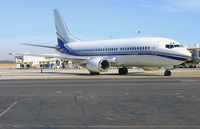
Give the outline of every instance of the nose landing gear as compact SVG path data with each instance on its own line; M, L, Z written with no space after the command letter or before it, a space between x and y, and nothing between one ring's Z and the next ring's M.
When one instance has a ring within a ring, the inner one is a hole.
M164 76L171 76L171 71L170 70L166 70L164 73Z

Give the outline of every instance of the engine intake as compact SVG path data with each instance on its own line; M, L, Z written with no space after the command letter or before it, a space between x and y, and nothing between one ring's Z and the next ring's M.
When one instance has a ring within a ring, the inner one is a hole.
M111 66L109 61L108 60L97 58L99 59L93 59L89 60L87 64L86 63L86 68L91 72L105 72L109 70Z

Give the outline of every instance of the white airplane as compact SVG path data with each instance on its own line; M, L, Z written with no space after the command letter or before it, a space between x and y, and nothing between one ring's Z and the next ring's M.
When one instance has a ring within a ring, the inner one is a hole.
M180 64L187 60L187 58L191 57L191 53L187 49L182 47L179 42L166 38L158 38L154 37L144 38L117 39L108 40L90 41L83 41L76 38L71 35L68 30L65 24L63 19L56 9L54 11L54 15L56 30L58 45L56 46L50 46L31 44L24 43L24 45L28 45L40 47L53 48L58 52L60 56L44 56L47 57L52 57L61 58L67 60L72 60L76 63L82 66L86 66L90 74L98 74L101 72L107 72L113 66L119 67L118 71L120 75L124 75L128 73L128 68L133 67L139 67L145 70L155 70L164 67L166 70L164 74L166 76L171 76L171 69L173 69L173 66ZM43 56L45 55L29 54L19 54L22 55L39 56Z

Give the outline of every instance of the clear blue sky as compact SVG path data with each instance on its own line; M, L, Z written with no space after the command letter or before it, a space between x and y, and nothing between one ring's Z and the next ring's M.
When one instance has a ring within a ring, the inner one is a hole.
M0 56L0 60L7 59L14 59L7 54L10 52L18 52L43 53L54 53L54 51L47 49L19 45L23 42L51 45L56 45L56 39L53 15L53 9L57 8L63 17L71 34L84 40L90 40L109 39L110 34L115 38L147 37L153 36L154 37L165 37L174 39L192 48L196 42L200 42L200 0L6 0L0 2L0 41L1 47ZM135 33L137 30L141 30L140 34Z

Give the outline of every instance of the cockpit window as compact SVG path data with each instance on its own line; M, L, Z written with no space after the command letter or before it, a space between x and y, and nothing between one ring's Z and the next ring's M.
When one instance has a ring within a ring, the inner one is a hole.
M174 48L174 45L170 45L170 48Z
M180 47L180 45L174 45L174 47Z
M173 48L177 47L181 47L181 46L177 44L178 45L167 44L165 47L170 49Z
M166 48L170 48L168 49L174 48L174 45L166 45Z

